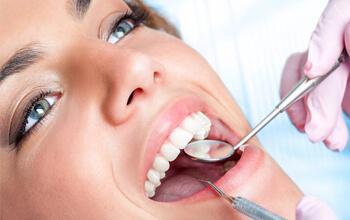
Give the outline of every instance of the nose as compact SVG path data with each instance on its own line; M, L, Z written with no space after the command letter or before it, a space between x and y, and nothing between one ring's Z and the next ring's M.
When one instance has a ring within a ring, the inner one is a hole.
M106 78L107 94L102 106L107 118L112 124L116 125L124 122L136 109L140 109L143 105L147 105L147 100L150 100L155 93L156 89L161 85L165 77L165 70L162 64L146 54L137 51L132 49L123 48L118 56L109 56L114 58L110 60L106 69L105 76Z
M124 122L138 109L140 110L148 104L147 100L153 99L155 92L163 83L166 75L164 66L159 62L149 55L136 49L114 45L105 45L103 46L96 44L84 44L84 48L79 51L79 58L75 64L79 66L80 71L76 72L75 75L79 75L79 80L76 86L83 88L91 94L90 99L95 97L103 115L110 124L117 125Z

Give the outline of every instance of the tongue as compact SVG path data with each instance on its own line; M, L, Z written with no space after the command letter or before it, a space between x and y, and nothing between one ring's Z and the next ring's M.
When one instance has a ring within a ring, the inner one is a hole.
M156 195L152 199L156 201L168 202L175 201L185 198L194 194L205 188L207 186L202 183L194 179L196 178L208 180L214 182L218 179L224 174L223 171L222 164L210 164L198 163L195 167L185 168L174 168L173 173L170 177L166 178L162 183L156 190Z

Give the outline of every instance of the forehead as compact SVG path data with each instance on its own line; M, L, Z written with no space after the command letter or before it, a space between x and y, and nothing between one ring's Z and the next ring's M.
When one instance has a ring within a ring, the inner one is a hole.
M2 61L8 54L13 52L20 47L32 41L40 41L47 33L51 32L53 28L59 22L63 23L68 17L66 10L66 0L60 0L54 1L50 0L0 0L0 40L2 43L3 48L0 53L0 61Z
M2 39L6 38L8 34L14 32L19 33L23 30L29 29L27 28L33 25L37 27L41 24L47 23L51 23L54 21L58 21L67 18L67 4L66 0L56 0L58 1L50 0L0 0L0 23L0 27L2 31L0 33L0 38Z
M0 8L0 15L1 21L7 20L9 18L14 18L30 16L31 17L35 17L35 14L39 16L43 14L48 12L48 9L54 9L59 10L66 4L66 0L59 0L55 1L51 0L0 0L1 7ZM15 20L17 19L12 19Z
M37 42L49 47L56 40L62 41L66 38L70 38L71 32L82 27L88 27L92 30L97 30L104 16L113 11L125 10L126 4L121 0L91 0L90 8L83 20L80 20L72 16L70 0L0 0L0 41L2 45L0 52L0 64L18 49L31 42Z

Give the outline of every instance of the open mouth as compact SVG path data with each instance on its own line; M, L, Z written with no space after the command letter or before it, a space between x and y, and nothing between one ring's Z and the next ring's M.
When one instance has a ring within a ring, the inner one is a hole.
M147 197L155 201L168 202L176 201L184 199L200 191L207 186L198 181L194 178L204 179L213 182L219 179L229 170L234 167L240 158L240 154L236 154L227 161L212 163L204 163L193 161L184 154L183 150L189 142L197 140L202 140L206 139L223 141L234 145L238 140L219 119L209 118L201 112L196 112L187 116L178 127L173 130L163 145L155 158L152 166L147 173L147 179L145 182L145 192ZM203 148L201 153L206 154L210 148Z

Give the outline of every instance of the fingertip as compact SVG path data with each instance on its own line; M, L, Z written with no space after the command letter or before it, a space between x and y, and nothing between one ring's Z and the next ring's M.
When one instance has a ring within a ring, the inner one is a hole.
M325 140L329 133L328 129L329 130L328 126L323 126L319 124L319 120L314 120L308 112L307 114L305 126L305 132L308 136L309 140L313 143L316 143Z
M327 138L324 142L328 149L332 150L333 151L339 152L343 150L345 148L346 144L346 142L344 143L343 141L335 140L327 140Z
M323 52L322 44L319 43L319 38L316 33L318 32L314 32L309 43L308 51L307 56L307 60L304 67L304 74L309 78L313 78L319 75L321 75L319 70L322 57L322 50Z
M319 123L312 120L308 121L310 122L306 122L305 128L305 132L308 136L309 140L313 143L316 143L325 140L327 136L328 132L328 128L324 126L320 126Z
M317 62L306 61L310 63L308 65L309 69L306 68L306 65L304 69L304 74L310 79L324 75L328 70L327 71L327 66L329 66L331 65L324 62L321 62L321 61L316 64L315 63Z
M299 132L303 133L307 132L305 130L305 124L299 126L296 128L300 131Z
M337 217L332 210L328 207L326 203L316 197L310 196L304 196L298 203L296 207L296 219L301 220L324 219L331 220L338 219Z
M300 99L299 101L293 104L287 111L289 117L293 124L300 132L305 133L305 127L306 115L306 111L303 103Z
M311 61L308 60L305 64L304 67L304 72L307 73L311 70L313 65L312 65Z
M325 119L322 106L320 101L317 96L313 96L311 93L307 98L306 100L307 106L306 110L305 131L308 136L309 140L314 143L322 141L329 135L330 131L328 131L329 129L329 123L320 123Z
M304 69L304 73L307 77L311 79L312 78L316 77L320 75L323 75L318 73L320 73L320 71L316 70L314 70L318 67L317 66L314 68L313 69L313 64L312 62L308 60L305 64Z
M330 135L324 141L324 142L329 149L333 151L342 151L346 146L348 140L348 136L349 136L347 127L344 120L342 116L342 114L339 114L336 126Z
M295 119L291 119L294 125L297 129L299 132L304 133L305 133L305 118L304 120L302 119L297 120Z
M346 146L346 145L348 138L347 136L343 136L338 139L328 140L327 139L323 142L326 144L327 148L333 151L337 151L338 152L343 151Z

